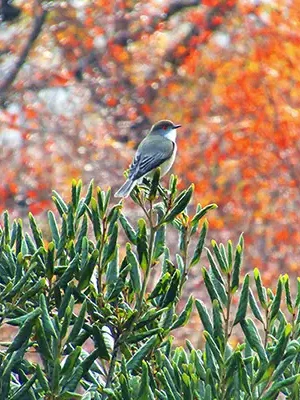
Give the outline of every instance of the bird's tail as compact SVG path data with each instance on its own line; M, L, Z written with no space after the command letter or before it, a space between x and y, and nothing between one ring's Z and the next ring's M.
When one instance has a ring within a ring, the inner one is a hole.
M122 198L128 197L132 190L136 184L137 182L130 179L127 179L127 180L115 194L114 196L117 197L124 197Z

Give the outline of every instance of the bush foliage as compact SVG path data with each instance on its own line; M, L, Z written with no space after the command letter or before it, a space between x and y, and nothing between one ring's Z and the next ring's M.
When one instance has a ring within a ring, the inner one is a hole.
M8 213L4 213L0 237L0 307L1 329L10 324L18 331L11 343L1 342L0 361L0 387L1 399L54 399L58 400L77 399L160 399L164 400L197 399L251 399L270 400L282 395L289 399L299 399L299 382L300 282L296 298L292 298L288 275L280 276L275 294L264 287L258 270L254 270L254 285L251 289L249 273L242 278L241 269L244 242L242 234L236 246L230 241L225 245L212 241L210 250L204 246L209 223L203 217L217 205L211 204L203 208L198 204L194 215L189 215L193 186L179 193L176 178L172 175L168 189L160 186L158 169L151 184L147 182L134 190L131 196L144 212L144 216L132 227L122 210L122 202L111 206L110 193L89 185L86 195L82 197L81 181L72 183L71 202L66 203L57 192L52 193L58 213L48 212L50 241L46 241L33 216L29 215L30 233L23 231L21 219L10 222ZM193 268L200 272L200 258L204 248L208 265L202 268L202 275L210 305L190 296L181 312L177 311L189 270ZM172 332L188 323L194 304L200 316L199 334L204 336L205 344L202 349L195 348L188 339L185 348L172 346ZM175 228L178 234L178 248L172 255L166 243L167 230ZM234 326L241 326L242 342L234 347L229 343ZM119 235L122 229L128 241L125 248L121 248ZM282 298L285 292L286 307L282 308ZM153 285L153 276L158 277Z

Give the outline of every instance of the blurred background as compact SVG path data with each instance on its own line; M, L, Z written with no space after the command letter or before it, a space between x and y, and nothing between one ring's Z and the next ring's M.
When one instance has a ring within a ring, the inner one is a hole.
M299 211L300 207L300 117L300 4L298 0L142 0L51 0L2 0L0 32L0 213L8 209L13 217L25 217L30 210L42 222L51 203L51 189L69 196L71 178L81 178L85 185L94 177L95 184L106 190L111 185L114 192L123 181L123 170L127 168L137 145L153 123L166 117L183 126L179 131L178 154L173 170L178 176L182 188L194 181L196 188L196 200L204 206L214 201L220 207L209 216L209 238L223 241L231 239L236 243L240 232L244 230L246 247L245 270L261 267L265 284L274 287L279 274L287 272L297 276L300 257ZM129 199L125 204L129 211L134 203Z

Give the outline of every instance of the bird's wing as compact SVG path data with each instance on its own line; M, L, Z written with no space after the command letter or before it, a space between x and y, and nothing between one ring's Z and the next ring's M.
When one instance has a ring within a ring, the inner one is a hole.
M136 180L142 177L154 169L160 166L162 163L170 158L174 150L175 145L171 140L165 139L161 137L153 138L150 144L146 140L142 141L137 151L133 162L130 167L129 176L132 180Z

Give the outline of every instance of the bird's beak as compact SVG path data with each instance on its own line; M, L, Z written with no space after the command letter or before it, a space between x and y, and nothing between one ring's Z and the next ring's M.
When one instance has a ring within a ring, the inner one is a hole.
M172 129L177 129L178 128L182 126L180 125L174 125Z

